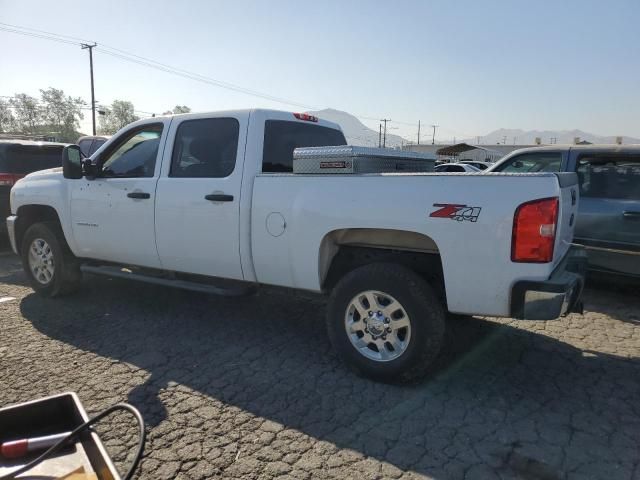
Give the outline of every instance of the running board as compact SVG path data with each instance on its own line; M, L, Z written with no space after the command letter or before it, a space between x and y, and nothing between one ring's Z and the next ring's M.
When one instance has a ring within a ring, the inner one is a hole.
M81 265L80 269L83 273L87 273L140 281L153 284L177 288L211 294L233 297L244 296L254 293L256 288L253 285L247 286L225 288L208 284L183 280L162 278L157 276L135 273L128 269L122 267L110 266Z

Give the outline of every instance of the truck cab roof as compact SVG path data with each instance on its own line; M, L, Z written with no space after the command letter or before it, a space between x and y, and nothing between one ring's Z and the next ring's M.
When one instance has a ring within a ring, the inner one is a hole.
M125 128L129 128L133 126L159 122L157 121L175 117L184 119L192 118L194 119L205 118L209 115L214 115L219 116L222 114L228 114L229 116L246 115L258 115L265 119L306 122L311 122L318 125L342 131L341 127L336 123L302 112L294 112L271 109L254 108L252 109L240 109L200 112L185 113L181 114L156 116L143 119L129 125Z

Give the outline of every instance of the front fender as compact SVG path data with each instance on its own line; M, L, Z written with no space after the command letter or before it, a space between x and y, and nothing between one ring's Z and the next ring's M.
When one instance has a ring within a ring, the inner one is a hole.
M17 221L24 229L28 226L22 222L27 221L34 214L37 222L38 217L36 213L39 207L47 207L54 210L71 251L75 254L77 250L72 231L69 205L68 182L62 175L61 170L56 169L52 171L35 172L17 182L11 190L10 200L12 213L17 216Z

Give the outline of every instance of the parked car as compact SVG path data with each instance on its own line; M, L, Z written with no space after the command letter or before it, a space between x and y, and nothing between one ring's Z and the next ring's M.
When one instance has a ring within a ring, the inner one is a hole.
M601 146L560 146L536 147L514 151L486 172L528 173L533 172L576 172L579 179L580 199L574 241L586 245L590 270L640 277L640 146L621 146L617 145Z
M48 142L38 142L23 140L0 140L0 214L4 220L10 213L10 190L16 182L27 174L36 171L61 166L62 150L68 144ZM4 221L0 225L0 231L5 231L6 225Z
M85 157L89 157L108 140L111 136L83 136L78 139L77 144L79 146L82 153Z
M437 165L434 169L435 172L444 173L442 172L453 173L477 173L481 171L477 168L471 165L464 163L444 163L446 164Z
M426 373L443 345L446 326L445 312L549 320L578 309L583 284L580 249L572 248L577 176L573 174L542 174L527 176L484 175L384 174L292 174L294 148L347 144L339 126L309 115L265 110L241 110L143 119L120 130L89 162L82 162L78 145L65 148L62 171L36 172L19 181L12 190L12 216L7 219L12 247L21 256L26 275L35 292L53 297L77 288L83 272L135 279L156 284L229 295L245 294L261 283L328 294L327 323L329 336L337 353L360 374L387 381L406 381Z
M494 164L487 162L472 160L461 160L457 163L467 164L475 167L480 170L485 170L492 166Z

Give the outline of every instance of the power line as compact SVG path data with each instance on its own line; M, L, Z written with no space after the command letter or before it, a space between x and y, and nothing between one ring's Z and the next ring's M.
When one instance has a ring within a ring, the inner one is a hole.
M32 28L30 27L26 27L0 22L0 26L17 29L24 30L41 34L52 36L59 37L70 40L76 40L75 44L76 43L91 43L90 40L78 37L61 34L46 31Z
M22 31L17 30L0 26L0 30L5 31L10 33L14 33L32 37L45 39L55 41L60 43L64 43L74 45L79 45L79 43L68 40L53 37L44 35Z
M317 110L318 108L313 106L253 91L234 85L219 81L215 79L165 66L157 62L139 60L120 54L97 47L97 51L123 60L158 70L192 80L249 95L262 98L273 102L296 106L312 110Z
M313 110L317 110L320 108L306 104L278 97L243 87L185 70L174 67L106 45L102 44L96 50L108 55L124 60L187 78L249 95L258 97L279 103L296 106ZM67 38L58 38L63 36L58 34L32 29L27 29L32 32L17 30L26 28L8 24L0 23L0 30L32 37L44 39L72 45L82 46L85 41L74 41Z
M319 107L275 96L203 75L175 67L101 43L96 51L127 61L192 80L264 99L278 103L300 107L311 110L320 110ZM81 38L25 27L0 22L0 30L8 32L57 42L72 45L80 46L84 44L95 43ZM353 115L362 120L377 121L377 118L360 115ZM395 120L394 123L415 127L416 123Z
M35 100L33 103L36 108L40 110L46 110L47 104L34 97L30 97ZM143 114L147 115L152 116L156 115L156 112L145 111L134 109L134 113L139 114ZM81 110L91 110L92 108L83 99L83 105L78 107ZM0 98L12 99L16 99L19 97L15 95L0 95ZM16 110L21 108L21 106L11 105L6 105L5 108ZM104 109L108 110L109 109L108 105L104 105ZM104 112L101 113L101 110L98 110L98 113L103 114Z
M236 91L240 93L256 96L279 103L297 106L310 109L319 109L318 107L278 97L205 76L197 73L175 67L138 55L105 44L101 44L96 50L111 56L152 68L182 76L193 80L200 81ZM0 29L16 33L81 46L88 43L95 43L77 37L73 37L34 29L7 24L0 22ZM37 33L24 32L17 30L18 29L30 30ZM131 57L138 59L135 62ZM5 28L2 26L8 26L12 28ZM56 37L66 37L62 39ZM74 39L79 41L67 40Z

